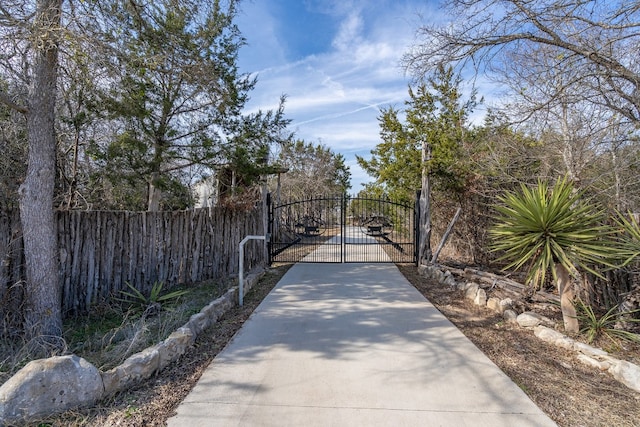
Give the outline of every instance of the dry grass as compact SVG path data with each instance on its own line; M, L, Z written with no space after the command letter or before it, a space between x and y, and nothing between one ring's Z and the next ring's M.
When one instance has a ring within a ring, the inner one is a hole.
M73 317L65 320L62 341L54 352L47 348L42 348L42 342L26 341L19 337L3 337L0 346L0 385L7 380L30 361L40 358L43 354L56 355L75 354L84 358L103 371L113 368L124 361L127 357L167 338L170 334L189 320L190 316L198 312L210 302L228 290L235 282L231 280L221 280L202 283L188 287L188 294L157 307L153 313L146 313L137 306L120 302L114 299L109 303L103 303L96 306L87 315Z

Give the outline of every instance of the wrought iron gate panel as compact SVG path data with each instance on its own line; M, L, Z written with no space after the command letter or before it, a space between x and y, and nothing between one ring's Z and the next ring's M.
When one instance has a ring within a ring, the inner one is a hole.
M394 202L384 198L380 199L353 197L343 195L314 198L283 203L275 204L269 198L269 230L270 236L269 249L271 262L324 262L329 263L352 262L381 262L416 263L416 207Z

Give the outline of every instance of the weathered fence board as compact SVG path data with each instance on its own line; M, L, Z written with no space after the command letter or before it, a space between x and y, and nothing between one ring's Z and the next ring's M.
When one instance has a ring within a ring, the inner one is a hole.
M95 303L109 299L126 288L127 281L143 292L149 292L154 282L163 281L168 289L180 284L189 284L237 273L238 259L237 251L239 242L248 234L264 234L261 208L245 212L222 208L204 208L195 210L175 212L113 212L61 211L57 213L59 240L59 279L62 292L63 313L69 314L85 312ZM23 301L24 265L20 224L17 212L1 212L0 217L0 319L18 319ZM265 262L263 249L257 245L248 245L245 251L247 269Z

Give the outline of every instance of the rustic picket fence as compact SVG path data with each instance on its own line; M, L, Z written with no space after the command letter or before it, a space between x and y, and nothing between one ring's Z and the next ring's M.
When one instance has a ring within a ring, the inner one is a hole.
M259 206L247 211L224 208L208 208L171 212L57 211L59 242L59 279L62 292L62 307L65 315L87 312L93 304L115 297L130 284L147 294L155 282L163 281L166 290L176 286L229 276L238 273L238 244L247 234L264 235L262 210ZM0 212L0 319L17 321L23 300L25 274L20 223L17 212ZM264 248L262 244L250 244L245 249L245 269L266 263Z

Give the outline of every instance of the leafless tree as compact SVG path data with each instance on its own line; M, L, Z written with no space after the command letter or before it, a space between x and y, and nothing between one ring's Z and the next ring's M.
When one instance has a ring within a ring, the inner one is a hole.
M580 70L567 63L557 61L566 54L555 46L541 46L537 49L526 52L509 52L508 59L492 76L509 89L509 95L504 101L502 110L511 122L520 125L545 148L538 151L543 173L551 177L566 175L578 187L589 191L611 207L628 209L634 205L630 192L621 192L622 186L626 189L637 187L635 178L628 175L622 183L625 168L631 167L634 161L634 146L638 139L637 123L598 102L593 102L594 96L587 97L583 86L571 83L579 80Z
M454 64L461 67L472 65L478 71L504 69L513 63L513 57L547 54L547 66L573 71L548 94L549 99L563 94L569 88L580 88L572 92L580 94L583 100L606 108L635 123L640 122L640 62L636 59L640 44L640 2L623 2L556 0L445 0L445 14L453 18L451 22L437 23L423 26L418 33L419 40L404 58L406 67L417 76L423 75L441 64ZM539 70L532 68L527 71L532 75Z

